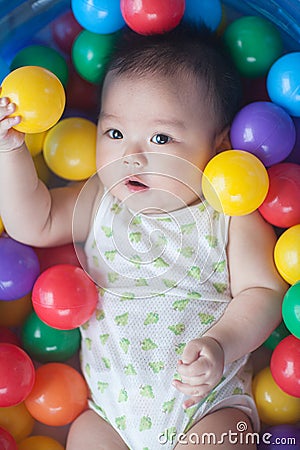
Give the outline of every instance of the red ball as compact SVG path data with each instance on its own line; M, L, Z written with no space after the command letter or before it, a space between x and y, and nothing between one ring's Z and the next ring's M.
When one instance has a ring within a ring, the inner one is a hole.
M94 283L81 268L71 265L54 265L42 273L38 278L33 288L32 295L33 308L40 319L48 325L54 328L65 330L73 329L78 327L85 323L92 315L95 311L98 299L98 292Z
M277 384L283 391L292 396L300 398L300 340L293 335L290 335L285 338L277 345L272 354L270 366L273 378Z
M259 211L266 221L275 226L282 228L288 228L300 223L300 165L292 163L280 163L272 166L268 169L269 181L269 191L264 201L259 208Z
M15 440L9 432L4 429L0 427L0 449L3 450L17 450L17 445Z
M0 343L0 407L4 407L13 406L18 404L25 400L30 393L33 387L35 379L35 370L32 362L28 355L22 349L15 345L8 343Z
M9 327L0 326L0 343L8 343L13 344L19 346L21 346L21 342L20 340L15 333L8 328Z
M183 17L185 6L185 0L121 0L121 11L124 19L128 26L137 33L145 35L154 34L160 34L168 31L176 27Z
M86 257L82 247L76 246L76 252L74 246L72 243L53 247L42 248L38 247L34 248L34 250L37 255L40 265L40 271L42 272L51 267L55 265L64 264L68 264L80 267L86 267Z

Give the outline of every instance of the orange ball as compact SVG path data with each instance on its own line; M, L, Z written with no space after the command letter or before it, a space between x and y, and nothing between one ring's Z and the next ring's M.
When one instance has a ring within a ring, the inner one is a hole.
M22 121L14 127L18 131L26 133L39 133L47 130L53 126L60 118L63 112L65 105L65 92L63 86L58 78L53 73L42 67L36 66L24 66L14 70L5 77L2 83L1 97L8 97L16 106L16 111L11 116L21 115Z
M41 366L36 370L36 380L32 390L25 402L27 408L32 416L37 420L47 425L54 426L62 426L71 422L82 412L87 408L88 389L85 380L79 372L67 364L59 363L49 363Z

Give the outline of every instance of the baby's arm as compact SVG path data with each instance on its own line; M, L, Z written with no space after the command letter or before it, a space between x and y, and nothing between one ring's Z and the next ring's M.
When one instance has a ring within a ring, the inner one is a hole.
M193 340L186 346L182 360L179 364L178 369L183 378L184 383L174 382L175 386L181 391L193 397L185 402L184 406L188 407L207 395L220 379L225 366L260 346L279 323L281 319L281 304L287 285L278 274L273 261L273 251L276 239L273 229L262 218L256 211L248 216L232 217L230 227L228 249L228 260L231 286L231 290L233 298L221 319L201 338Z
M11 128L20 122L20 117L8 117L16 108L7 98L0 98L0 214L8 234L17 240L35 246L47 246L58 245L72 241L72 217L75 204L79 193L82 187L82 183L77 183L69 187L55 189L51 191L39 180L30 154L24 143L24 134ZM88 219L92 206L92 196L90 196L91 203L87 203L84 217ZM82 225L83 241L88 228L88 220Z

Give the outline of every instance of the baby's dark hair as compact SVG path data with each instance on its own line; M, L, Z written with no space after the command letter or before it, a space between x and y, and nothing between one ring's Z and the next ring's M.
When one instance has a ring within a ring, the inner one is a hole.
M230 57L223 46L221 39L203 26L199 27L182 24L167 33L146 36L140 35L127 28L122 32L110 60L108 67L108 72L113 71L117 75L122 75L140 77L147 75L160 75L166 77L179 76L193 76L204 95L204 100L211 111L212 116L216 121L216 132L220 132L232 122L234 116L241 106L241 86L240 79Z

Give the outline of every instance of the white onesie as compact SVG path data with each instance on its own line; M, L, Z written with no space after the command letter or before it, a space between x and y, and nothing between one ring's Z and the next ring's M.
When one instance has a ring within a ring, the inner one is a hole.
M251 369L247 366L248 355L225 367L223 378L204 401L186 410L181 407L185 397L170 384L174 378L180 378L176 371L176 365L187 342L205 333L223 314L231 299L226 256L226 251L229 217L216 212L204 202L169 213L156 215L136 214L106 191L95 216L94 224L85 246L90 274L99 286L99 303L95 314L82 328L82 368L91 392L90 406L116 429L131 450L171 449L175 447L179 433L185 432L204 415L217 409L230 406L240 408L250 416L256 430L259 426L259 420L251 392Z

